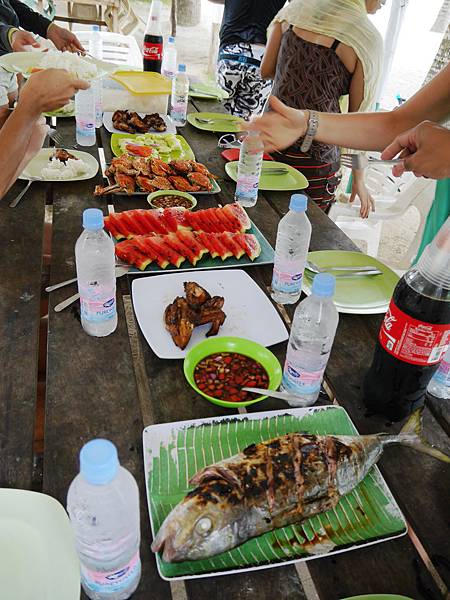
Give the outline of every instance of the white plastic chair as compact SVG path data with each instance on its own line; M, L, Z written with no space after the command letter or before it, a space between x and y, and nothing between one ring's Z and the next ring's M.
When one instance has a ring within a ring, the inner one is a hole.
M140 68L142 67L142 55L139 47L134 37L111 32L101 31L103 54L103 60L115 64ZM76 31L75 33L82 44L87 48L92 31Z
M422 236L426 219L434 198L436 182L428 179L416 178L412 173L407 173L399 180L392 177L389 169L381 167L371 167L366 170L366 184L375 201L375 212L370 214L368 219L360 219L359 214L360 205L357 200L353 204L337 202L330 209L329 216L351 239L362 240L367 243L367 253L372 256L377 256L383 221L402 217L408 208L412 206L419 212L420 218L419 227L409 247L399 262L394 265L397 269L408 269L418 249ZM340 194L348 199L348 194Z

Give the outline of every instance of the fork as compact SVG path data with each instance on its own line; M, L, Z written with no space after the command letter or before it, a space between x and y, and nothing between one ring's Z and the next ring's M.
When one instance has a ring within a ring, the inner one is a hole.
M345 166L351 169L363 169L371 165L393 165L401 163L402 159L384 160L368 157L364 154L350 154L342 153L340 160L341 165Z
M237 123L242 121L242 119L238 118L232 118L232 119L225 117L219 117L212 119L208 119L202 118L195 116L195 120L200 123L209 124L216 123L221 121L231 123Z
M31 185L34 181L39 181L42 179L38 178L30 178L27 184L21 192L13 199L9 205L9 206L13 208L16 207Z
M375 266L340 266L324 267L320 267L314 263L307 260L306 263L306 269L314 273L324 273L332 271L358 272L363 272L365 271L370 272L378 270Z
M63 136L55 129L50 128L47 135L54 142L56 146L60 148L64 148L77 149L78 145L77 144L69 145L65 144L65 142Z

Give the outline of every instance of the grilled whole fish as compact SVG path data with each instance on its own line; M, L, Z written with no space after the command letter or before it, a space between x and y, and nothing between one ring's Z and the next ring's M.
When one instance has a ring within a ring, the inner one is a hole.
M297 522L334 507L342 496L348 493L361 482L378 459L387 445L398 444L409 446L449 463L450 458L422 441L419 436L420 424L419 415L415 412L398 435L382 434L358 436L327 436L293 433L249 446L240 453L203 469L191 479L190 484L195 486L165 519L152 545L153 552L161 552L164 562L177 562L207 558L223 552L265 532Z

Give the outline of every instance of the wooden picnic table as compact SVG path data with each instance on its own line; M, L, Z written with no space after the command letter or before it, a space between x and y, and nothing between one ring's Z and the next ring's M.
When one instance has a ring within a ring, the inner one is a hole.
M378 464L410 526L408 535L371 546L302 563L248 573L169 583L160 579L150 547L151 537L145 492L142 446L142 429L150 424L222 415L234 413L204 401L188 385L183 376L181 361L162 360L155 356L140 333L131 307L130 276L118 279L117 300L119 321L117 331L105 339L89 337L82 331L76 306L56 314L52 307L76 291L76 284L49 294L46 357L40 342L40 313L45 286L75 276L74 245L81 230L81 214L86 207L98 207L106 214L108 202L113 202L115 211L147 207L144 197L93 197L93 188L103 181L100 172L94 180L55 184L35 183L16 209L9 209L8 202L24 185L18 182L0 205L1 244L0 347L3 363L0 375L0 486L39 490L54 497L65 505L68 486L78 471L78 454L82 444L95 437L105 437L116 443L121 463L133 473L141 491L142 578L134 599L174 600L283 599L311 599L332 600L358 594L379 592L403 594L415 600L449 598L450 568L449 506L450 472L449 466L400 446L388 450ZM399 431L400 425L365 415L361 391L362 378L370 362L381 316L342 315L326 374L326 384L331 400L345 407L360 432ZM233 199L234 185L225 175L215 135L199 131L187 124L181 131L198 158L220 177L221 194L202 198L199 207L228 203ZM257 205L247 212L273 246L280 217L288 210L289 192L260 192ZM313 227L311 249L356 250L354 244L312 203L307 212ZM449 411L445 403L429 402L424 411L424 432L427 438L445 451L450 449ZM44 452L40 453L35 429L39 347L46 361ZM269 288L272 270L269 265L245 269L265 291ZM97 146L86 151L110 161L109 133L101 129ZM50 266L43 263L44 220L52 224ZM58 119L57 127L69 144L74 140L74 119ZM258 411L285 408L283 402L269 400L248 409ZM217 104L195 100L190 110L217 110ZM274 354L283 362L286 343L273 347ZM289 327L294 307L287 307L281 314Z

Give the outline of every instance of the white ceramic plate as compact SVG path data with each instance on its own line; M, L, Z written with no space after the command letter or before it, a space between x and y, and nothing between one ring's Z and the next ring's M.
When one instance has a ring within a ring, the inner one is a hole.
M272 303L260 288L244 270L234 270L182 272L135 279L132 284L133 304L137 319L142 332L148 343L158 357L168 359L183 359L188 350L204 339L211 324L196 327L186 349L182 350L176 346L165 327L163 318L165 309L178 296L184 296L183 282L188 281L195 281L213 295L223 296L225 300L223 309L226 314L226 319L217 336L237 336L249 339L265 346L270 346L288 339L288 333L282 320Z
M119 134L127 133L122 131L115 128L112 121L113 112L103 112L103 124L106 129L111 133L121 133ZM167 127L166 131L162 132L151 130L147 133L158 134L158 133L165 134L175 134L177 133L175 124L172 122L171 118L167 115L162 114L160 115L165 122ZM146 113L138 113L140 117L144 117Z
M40 150L38 154L33 158L19 177L19 179L24 179L41 178L42 169L47 166L50 156L54 153L54 148L45 148ZM85 180L93 178L97 174L99 167L98 161L91 155L85 152L68 149L69 152L78 158L83 160L88 166L88 170L86 174L68 179L62 179L46 178L45 181L57 182L61 182Z
M56 500L47 495L24 490L8 489L0 489L0 567L1 597L5 599L18 600L80 600L80 580L79 563L75 549L72 531L68 517L62 505Z
M387 304L378 306L374 306L369 308L365 307L351 307L343 306L335 304L337 309L339 313L348 314L382 314L386 313L389 305Z

